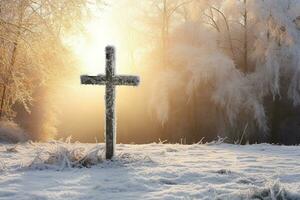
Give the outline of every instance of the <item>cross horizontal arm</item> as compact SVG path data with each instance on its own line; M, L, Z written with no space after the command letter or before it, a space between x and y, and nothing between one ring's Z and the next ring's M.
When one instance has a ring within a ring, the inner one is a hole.
M118 76L113 76L112 79L111 83L114 85L123 85L134 86L138 86L140 81L139 77L138 76L122 75L116 75ZM82 75L81 78L81 84L90 85L104 85L108 83L107 77L105 75L91 76L86 75Z
M91 76L86 75L82 75L81 78L81 84L90 85L105 85L106 83L106 77L105 75Z
M134 86L138 86L140 81L139 77L138 76L122 75L118 75L113 77L113 81L114 85L123 85Z

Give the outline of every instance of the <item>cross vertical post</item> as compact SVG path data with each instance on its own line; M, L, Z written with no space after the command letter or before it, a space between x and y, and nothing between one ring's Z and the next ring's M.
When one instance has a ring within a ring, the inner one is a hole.
M106 139L105 137L106 145L106 159L111 159L113 156L115 152L116 136L116 129L115 122L116 118L115 113L115 96L116 92L115 90L115 86L113 83L113 77L115 74L115 51L113 47L108 46L107 48L106 46L106 78L107 82L105 90L105 97L106 111L105 115L106 115L105 129Z
M116 135L116 118L115 109L116 85L122 85L135 86L139 85L140 80L138 76L122 75L115 75L115 48L111 46L107 46L105 50L106 52L106 66L105 75L92 76L84 75L81 76L81 83L87 85L105 85L105 103L106 107L105 118L105 131L106 153L106 159L112 159L115 153Z

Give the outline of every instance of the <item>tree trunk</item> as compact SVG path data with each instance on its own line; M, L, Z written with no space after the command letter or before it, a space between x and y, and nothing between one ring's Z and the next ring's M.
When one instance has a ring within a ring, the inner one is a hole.
M4 83L3 88L3 89L1 97L0 112L0 121L1 121L4 114L4 104L6 93L6 86Z
M7 91L8 85L12 76L13 66L15 65L17 50L17 45L19 45L15 42L13 47L12 54L10 62L10 67L7 78L7 82L3 84L3 89L1 97L0 112L0 120L2 120L4 116L5 111L4 110L4 106L6 101L7 95Z
M17 32L16 36L16 40L17 41L13 42L13 47L11 57L8 68L8 73L6 81L6 83L4 83L3 91L1 96L0 115L0 121L4 116L4 106L6 101L7 95L7 90L9 86L11 77L12 79L13 74L13 70L16 60L17 50L18 44L18 40L21 34L20 28ZM25 11L25 8L23 2L21 2L20 7L20 16L18 22L18 27L21 27L23 19L23 15Z
M244 14L243 18L244 16L244 59L243 57L244 63L244 72L247 73L249 71L248 66L248 32L247 34L248 28L248 20L247 22L248 18L247 5L247 0L244 0L244 4L245 8Z
M163 12L162 27L161 31L162 31L161 35L162 43L162 58L163 68L165 69L167 64L167 60L166 58L167 54L166 54L168 42L167 42L169 27L169 20L167 4L167 0L163 0Z
M280 125L280 100L278 95L277 94L273 102L272 107L271 125L271 131L270 129L271 139L271 143L277 144L279 142L278 133Z

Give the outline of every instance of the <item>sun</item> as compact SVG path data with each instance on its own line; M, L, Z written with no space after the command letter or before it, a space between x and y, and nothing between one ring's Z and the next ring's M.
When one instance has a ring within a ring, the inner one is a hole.
M105 57L104 50L106 46L111 45L117 48L121 46L120 38L120 34L121 34L118 30L117 23L115 23L113 15L109 12L105 12L102 16L94 16L91 20L87 22L85 26L86 32L84 35L74 35L67 38L66 40L68 44L71 48L75 55L81 62L81 67L80 71L84 74L97 75L104 72L105 66Z
M68 36L65 39L66 43L80 62L80 73L83 74L94 75L103 74L105 70L105 48L107 45L116 47L116 72L121 74L137 73L137 68L136 66L139 61L140 56L137 52L139 41L139 37L137 37L137 33L133 31L130 18L127 14L127 7L112 5L112 6L100 11L94 11L92 17L84 24L85 31L76 35Z

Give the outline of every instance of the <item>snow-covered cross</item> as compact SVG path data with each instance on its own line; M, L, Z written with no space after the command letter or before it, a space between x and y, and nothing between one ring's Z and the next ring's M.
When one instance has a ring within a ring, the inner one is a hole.
M106 74L104 75L93 76L83 75L81 77L81 84L92 85L106 85L105 95L106 113L105 121L105 125L106 139L105 137L106 145L106 159L110 159L114 156L116 140L116 126L115 103L115 96L116 92L115 87L117 85L121 85L138 86L139 82L139 76L115 75L115 48L111 46L106 46Z

